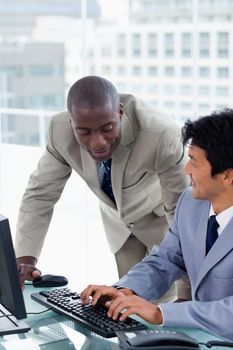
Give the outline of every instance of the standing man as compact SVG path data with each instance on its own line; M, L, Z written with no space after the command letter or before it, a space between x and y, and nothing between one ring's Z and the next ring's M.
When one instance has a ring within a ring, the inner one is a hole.
M153 250L152 254L134 267L115 285L122 288L119 292L116 288L103 286L90 286L81 294L85 304L89 299L89 295L93 296L93 305L102 295L107 295L113 299L112 303L108 302L109 309L108 316L116 319L121 311L127 310L120 319L124 319L131 314L136 314L151 323L164 325L168 327L187 327L203 329L227 338L233 341L232 323L233 317L233 140L232 136L233 124L233 109L227 109L191 122L187 121L183 129L183 144L189 143L189 160L186 166L186 172L190 177L192 186L183 193L178 202L173 222L164 240L159 247ZM158 299L164 293L174 281L188 274L191 283L192 301L187 301L180 303L163 303L157 306L147 300Z
M72 169L78 173L100 200L100 207L105 231L111 250L115 256L119 277L123 276L132 266L143 258L150 252L154 244L159 245L173 216L177 200L182 192L188 185L188 178L183 172L184 160L183 146L180 139L180 129L172 118L149 109L144 103L131 95L119 95L112 83L105 79L95 76L87 76L77 81L69 90L67 103L68 111L54 116L50 122L48 143L45 151L40 160L37 168L31 176L22 201L18 219L16 238L16 253L20 270L22 284L27 279L38 276L39 272L35 268L52 215L53 209L71 173ZM185 294L179 296L186 298Z

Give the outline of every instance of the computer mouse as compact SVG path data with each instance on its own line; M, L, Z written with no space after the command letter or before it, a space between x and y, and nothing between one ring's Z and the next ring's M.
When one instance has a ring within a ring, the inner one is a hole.
M47 274L36 278L32 281L34 287L40 288L43 287L56 287L63 286L68 284L68 281L66 277L58 275Z

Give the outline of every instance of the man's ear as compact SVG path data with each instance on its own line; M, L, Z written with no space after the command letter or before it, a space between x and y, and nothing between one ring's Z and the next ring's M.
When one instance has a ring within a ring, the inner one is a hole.
M120 106L120 118L122 118L123 114L123 104L121 101Z
M224 171L224 181L225 183L231 185L229 184L233 184L233 169L231 168L230 168Z

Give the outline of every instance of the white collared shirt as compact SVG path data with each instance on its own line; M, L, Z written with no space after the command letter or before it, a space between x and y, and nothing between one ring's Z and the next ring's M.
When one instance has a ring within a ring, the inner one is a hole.
M226 209L217 215L215 213L213 209L212 204L211 204L209 213L209 217L212 215L216 215L216 219L219 225L218 230L218 235L220 235L229 222L233 216L233 206L230 207Z

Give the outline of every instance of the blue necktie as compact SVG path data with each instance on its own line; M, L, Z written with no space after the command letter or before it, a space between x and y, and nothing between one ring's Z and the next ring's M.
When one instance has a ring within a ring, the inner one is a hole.
M217 223L216 217L217 216L214 215L210 216L207 230L206 247L206 255L207 255L209 251L215 242L218 237L218 233L217 230L219 226L218 221Z
M115 200L112 188L111 177L111 159L108 160L103 162L104 168L104 173L102 183L101 189L102 187L102 189L115 204Z

